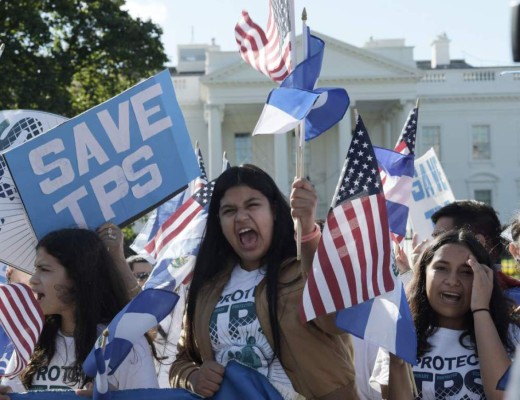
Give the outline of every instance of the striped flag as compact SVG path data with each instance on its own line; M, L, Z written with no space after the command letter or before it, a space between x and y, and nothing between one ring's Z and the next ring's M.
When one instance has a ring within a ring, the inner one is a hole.
M207 176L204 162L198 142L196 142L195 153L201 173L200 176L191 182L186 189L158 207L150 216L148 220L130 247L137 253L149 260L153 264L158 260L148 252L154 250L154 248L148 251L144 249L151 241L155 239L159 231L174 213L184 204L188 201L193 194L207 183Z
M380 173L383 183L383 188L385 195L389 222L389 226L393 239L397 244L401 243L405 236L409 210L409 201L411 194L414 171L414 155L400 153L387 149L374 147L374 151L380 168Z
M10 341L2 343L2 359L6 357L6 353L13 352L15 359L14 367L8 371L2 370L0 375L9 378L18 375L27 365L43 327L44 319L44 315L31 290L26 284L9 284L7 285L0 285L0 322L5 334Z
M394 149L396 152L404 154L410 154L414 155L415 151L416 133L417 129L418 113L419 110L417 106L411 110L406 121L404 125L401 133Z
M239 47L239 51L243 59L254 68L268 77L275 82L281 82L291 71L291 47L292 45L291 40L293 25L291 21L291 7L293 7L292 0L269 0L269 15L267 25L267 34L254 22L246 11L242 11L242 17L235 27L235 38Z
M99 362L99 356L103 343L104 333L99 337L83 364L83 369L87 376L94 377L98 375L112 375L126 358L133 346L147 331L155 326L170 313L177 303L179 296L169 291L157 289L148 289L141 292L128 303L113 319L107 328L108 336L103 354L104 360L109 360L108 364Z
M387 149L375 149L376 155L380 168L380 174L387 203L390 228L394 242L400 245L406 234L406 228L409 211L409 200L411 195L412 183L414 171L414 160L418 113L418 107L414 107L410 112L395 147L393 152Z
M362 120L358 114L355 130L333 201L313 263L313 267L304 289L302 315L307 322L321 315L334 312L356 305L392 290L395 285L395 277L392 271L390 237L385 200L379 175L377 162L371 142Z
M156 260L160 258L167 247L178 235L182 233L193 220L202 213L205 213L209 205L215 182L211 181L203 186L174 212L161 226L154 237L143 249Z

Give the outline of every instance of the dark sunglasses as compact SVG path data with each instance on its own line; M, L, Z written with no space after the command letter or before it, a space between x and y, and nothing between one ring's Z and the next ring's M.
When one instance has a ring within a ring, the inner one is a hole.
M147 280L150 274L151 273L145 272L141 272L139 273L135 273L134 275L136 279L142 281Z

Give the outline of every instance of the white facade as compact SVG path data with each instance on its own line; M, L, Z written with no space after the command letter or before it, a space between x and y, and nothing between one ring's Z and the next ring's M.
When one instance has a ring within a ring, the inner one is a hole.
M369 41L362 49L317 33L326 42L325 55L317 87L344 87L350 96L350 107L342 121L327 132L305 145L305 173L316 186L319 196L319 217L325 217L350 143L354 107L361 114L374 145L393 148L409 111L420 98L418 126L417 155L421 155L433 144L439 151L439 157L457 199L488 199L500 215L502 222L506 223L520 206L520 73L499 74L516 67L474 68L459 60L446 64L445 56L449 54L449 40L445 35L438 38L443 46L437 60L437 68L431 68L430 62L414 62L413 48L405 46L403 39ZM193 144L199 140L210 178L220 174L223 150L233 166L240 159L260 166L273 176L282 190L288 194L294 171L293 134L271 136L265 135L250 137L268 95L275 85L243 61L237 51L222 52L213 44L206 47L204 69L198 60L193 66L183 64L171 75Z

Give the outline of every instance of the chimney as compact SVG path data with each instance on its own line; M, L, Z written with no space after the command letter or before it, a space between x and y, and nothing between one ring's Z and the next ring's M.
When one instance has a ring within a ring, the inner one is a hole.
M438 68L440 67L449 65L450 63L449 45L450 41L446 34L447 33L443 33L438 36L436 40L433 41L431 45L432 49L432 54L431 65L432 69Z

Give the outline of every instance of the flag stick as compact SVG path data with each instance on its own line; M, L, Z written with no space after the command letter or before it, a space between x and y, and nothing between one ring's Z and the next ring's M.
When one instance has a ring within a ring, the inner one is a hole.
M4 43L0 43L0 57L1 57L5 48L5 44Z
M295 129L296 149L296 176L299 180L304 177L304 157L305 135L305 121L301 121ZM302 34L303 60L307 59L307 44L306 25L307 15L305 7L302 12ZM297 260L301 260L301 243L302 231L301 220L297 218L295 228L296 234Z
M101 339L100 347L102 350L103 356L105 352L106 342L109 335L108 327L107 329L106 327L103 331Z

